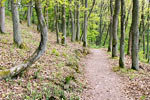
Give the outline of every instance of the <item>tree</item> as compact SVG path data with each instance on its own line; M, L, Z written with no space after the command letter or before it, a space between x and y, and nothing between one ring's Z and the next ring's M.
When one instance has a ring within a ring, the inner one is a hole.
M20 25L19 17L18 4L17 0L11 0L11 8L12 14L13 28L13 39L15 44L18 44L16 45L20 47L22 43L21 36L20 27L19 23Z
M125 57L125 52L124 54L125 50L124 52L125 42L124 44L125 38L125 17L126 13L125 8L125 1L123 0L121 0L121 33L120 46L120 54L119 65L120 67L124 67L125 65L125 59L124 61Z
M31 22L32 12L32 1L29 1L28 6L27 17L27 22L28 20L27 24L29 28L31 26Z
M66 13L65 8L66 10L65 5L65 0L63 0L62 11L62 31L63 31L62 44L64 44L65 46L66 42Z
M113 20L113 25L112 29L113 27L112 32L113 38L112 51L112 57L117 57L117 48L118 50L117 45L117 38L118 40L117 36L118 22L119 10L120 12L120 6L121 0L115 0L115 6Z
M0 3L0 33L5 33L5 0L1 0Z
M70 6L69 13L70 11L71 23L71 30L72 34L71 41L74 42L76 38L75 27L74 19L75 21L73 13L71 9L72 0L69 0Z
M38 21L40 26L41 32L41 40L39 46L36 50L32 55L29 60L25 63L19 65L6 70L1 70L0 73L0 79L2 79L8 77L13 77L19 74L25 70L38 60L44 53L46 49L47 39L47 32L48 34L47 28L46 21L45 23L44 17L42 11L41 1L39 0L35 0L35 6L38 19Z
M77 3L77 27L76 40L79 41L80 37L80 0L78 0Z
M58 16L59 18L58 11L58 2L56 0L55 2L54 10L55 14L55 25L56 29L55 27L56 31L57 41L58 45L60 42L59 30L59 26L58 23L59 25L58 20Z
M148 64L150 62L149 51L149 38L150 34L149 36L149 31L147 33L147 54ZM148 7L148 16L147 20L148 24L148 30L149 30L150 30L149 26L150 28L150 14L149 16L150 12L150 2L149 0Z
M112 50L112 34L113 20L113 0L110 0L110 14L111 12L110 21L110 28L109 37L109 41L108 52L111 52Z
M138 44L139 40L138 42L139 34L139 30L138 26L139 22L139 0L133 0L133 4L132 17L132 27L131 25L132 29L132 69L139 70L138 55Z
M87 47L87 33L88 19L87 9L88 7L88 0L85 0L85 6L84 19L84 27L83 40L83 47Z

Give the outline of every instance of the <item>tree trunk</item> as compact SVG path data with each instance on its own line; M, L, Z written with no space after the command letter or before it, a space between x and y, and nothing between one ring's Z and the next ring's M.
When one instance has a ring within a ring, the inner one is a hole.
M2 0L0 2L0 33L5 33L5 2L4 4Z
M37 16L38 16L38 20L40 25L41 31L41 41L39 47L37 49L30 58L28 62L27 60L27 63L21 64L19 65L6 70L1 70L0 73L0 79L6 78L8 77L12 77L16 76L25 70L29 67L34 63L42 56L46 49L47 39L47 27L45 22L44 17L42 13L42 9L40 0L36 0L35 4Z
M79 0L77 2L77 27L76 40L79 41L80 37L80 4Z
M84 28L83 41L83 47L87 47L87 31L88 27L87 29L88 25L88 19L87 21L88 16L87 12L88 4L88 0L85 0L85 9L86 9L84 13Z
M27 18L27 26L30 27L31 25L31 0L28 5Z
M118 24L118 19L120 8L120 4L121 0L115 0L115 9L113 19L113 27L112 31L113 39L112 54L112 57L117 57L117 50L118 48L117 45L118 47L117 42L117 38L118 40L117 36Z
M108 26L106 37L104 41L103 46L105 46L109 33L110 29L110 23Z
M142 10L141 19L139 31L139 48L140 50L140 46L142 39L143 41L143 54L145 54L145 24L144 19L145 21L144 15L145 1L143 0L142 3Z
M13 35L14 43L16 44L20 47L22 43L21 36L20 28L20 24L19 21L20 23L19 19L19 15L18 6L18 2L15 0L11 0L11 7L12 13L13 27Z
M65 4L65 0L64 0L63 4L64 3L62 6L62 31L63 31L62 44L65 45L66 43L66 17Z
M75 33L76 35L75 31L75 28L74 17L73 13L71 9L71 5L69 11L70 12L71 22L71 30L72 32L71 41L74 42L76 38L74 37L76 37ZM72 0L70 0L70 5L72 2Z
M108 52L111 52L112 50L112 34L113 20L113 0L110 0L110 10L111 14L110 19L110 28L109 37L109 41Z
M130 4L130 8L129 6L127 17L125 23L125 30L127 30L128 26L128 22L130 15L132 7L132 4Z
M150 2L149 0L148 9L148 19L147 17L148 26L147 39L147 55L148 63L150 63L149 48L149 37L150 35L149 34L150 30L149 32L150 28L149 29L150 25L150 14L149 16L150 12Z
M58 3L56 1L55 4L56 2L54 10L55 12L55 21L56 29L55 27L56 31L57 41L58 45L60 42L59 30L59 26L58 23L59 25L58 20L58 15L59 17L58 12Z
M133 8L132 15L133 13L132 18L132 26L133 24L132 29L132 69L139 70L138 55L138 44L139 40L138 42L139 34L139 28L138 30L139 18L138 20L139 16L139 0L133 0Z
M132 42L132 23L131 25L129 34L128 45L127 55L131 55Z
M125 17L126 13L125 6L125 1L123 0L121 0L121 33L120 46L120 53L119 66L123 68L125 66L125 62L124 58L125 60L125 55L124 51L125 43L124 44L125 38Z

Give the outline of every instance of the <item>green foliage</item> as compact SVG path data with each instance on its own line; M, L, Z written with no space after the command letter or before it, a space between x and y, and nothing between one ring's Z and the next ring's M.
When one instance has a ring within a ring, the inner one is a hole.
M139 59L142 63L143 62L147 63L147 60L145 55L143 51L139 51L139 55L138 53L139 57Z
M52 49L52 54L56 55L54 56L59 56L61 54L55 49L56 48Z

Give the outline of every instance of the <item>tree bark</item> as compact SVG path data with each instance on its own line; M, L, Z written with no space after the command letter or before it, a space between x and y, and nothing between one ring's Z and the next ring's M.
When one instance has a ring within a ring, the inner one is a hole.
M5 3L1 0L0 3L0 33L5 33Z
M118 55L117 56L118 46L117 48L118 44L117 46L118 42L117 43L118 39L117 35L118 25L118 18L120 10L120 4L121 0L115 0L115 7L113 19L113 27L112 31L113 39L112 54L112 57L117 57Z
M88 19L87 21L88 16L87 12L88 4L88 0L85 0L85 9L86 9L84 13L84 28L83 41L83 47L87 47L87 31L88 27L87 29L88 25Z
M127 30L128 26L128 22L130 15L132 7L132 4L130 4L130 8L129 6L127 17L125 23L125 30Z
M8 77L12 77L16 76L25 70L38 60L44 53L46 49L47 39L47 27L45 22L44 17L42 13L42 9L40 0L34 0L36 1L35 3L36 7L35 5L37 16L38 16L38 20L40 25L41 31L41 41L39 47L37 49L30 58L27 63L21 64L19 65L6 70L0 70L0 79L6 78Z
M31 25L31 21L32 13L31 15L32 11L31 13L32 8L31 10L32 6L32 2L31 0L28 4L27 19L27 26L30 27Z
M132 69L139 70L138 55L138 44L139 40L138 42L139 38L138 40L139 36L139 28L138 27L139 21L138 17L139 19L139 0L133 0L133 6L132 15L133 13L132 18L132 26L133 24L132 29Z
M113 0L110 0L110 14L111 12L110 19L110 26L109 39L108 52L111 52L112 50L112 34L113 20Z
M147 55L148 63L150 63L149 48L149 37L150 35L149 34L150 30L149 32L150 28L150 14L149 16L150 12L150 2L149 0L148 9L148 19L147 17L148 26L147 39Z
M66 17L65 4L65 0L63 2L64 4L62 6L62 31L63 31L62 44L65 45L66 43Z
M119 66L123 68L124 68L125 64L125 60L123 59L125 59L125 55L124 51L125 43L124 44L125 38L125 18L126 12L125 5L125 1L123 0L121 0L121 33L120 46L120 53Z
M74 42L76 38L76 34L75 36L76 33L75 32L75 26L74 19L75 21L73 13L71 9L71 5L69 11L70 12L71 22L71 30L72 32L71 41ZM70 5L72 2L72 0L70 0Z
M106 36L104 41L103 46L105 46L109 33L110 29L110 25L109 23Z
M18 45L20 47L22 43L21 36L20 27L20 23L19 19L20 21L19 17L18 4L19 3L15 0L11 0L11 7L12 13L13 27L13 35L14 43Z
M59 26L58 23L59 25L58 20L58 15L59 17L58 12L58 8L57 10L58 6L58 4L59 3L55 2L56 3L54 8L55 14L55 23L56 29L55 27L56 31L57 41L58 45L60 42L59 30Z
M76 40L79 41L80 39L80 1L78 0L77 3L77 27Z

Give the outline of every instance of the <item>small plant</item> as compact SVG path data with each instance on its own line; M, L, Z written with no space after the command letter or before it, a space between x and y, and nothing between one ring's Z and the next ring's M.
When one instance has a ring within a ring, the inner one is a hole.
M145 100L146 98L146 96L144 95L140 97L140 100Z
M54 56L59 56L60 54L56 49L52 49L52 54L56 55Z
M65 84L69 84L71 80L75 80L74 76L72 75L68 76L65 78Z

